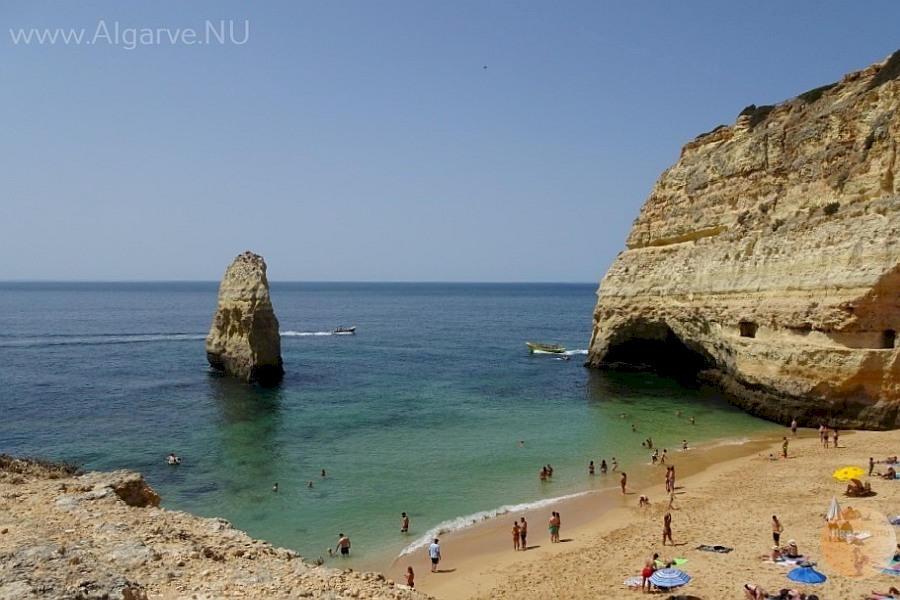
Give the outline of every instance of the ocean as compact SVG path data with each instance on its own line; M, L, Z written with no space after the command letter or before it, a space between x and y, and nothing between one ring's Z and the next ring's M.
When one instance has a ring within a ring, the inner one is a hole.
M279 388L263 389L223 378L207 368L204 341L216 308L218 282L124 283L0 283L0 453L73 462L85 470L137 470L162 495L164 508L225 518L247 533L314 559L336 544L340 532L352 538L352 557L341 566L383 571L396 556L419 549L430 537L488 518L565 497L618 486L616 476L600 476L599 460L616 458L623 469L647 465L649 453L640 442L652 436L655 446L674 453L686 439L693 449L741 442L751 437L772 434L783 429L732 408L716 392L648 374L598 372L584 368L596 297L596 284L298 283L272 282L269 289L280 326L286 375ZM568 348L564 356L529 353L525 340L559 344ZM554 467L553 479L542 484L537 474L546 463ZM331 335L338 325L358 327L356 335ZM399 534L401 511L410 515L410 533ZM165 464L170 451L182 457L180 466ZM586 471L590 459L599 467L593 478Z

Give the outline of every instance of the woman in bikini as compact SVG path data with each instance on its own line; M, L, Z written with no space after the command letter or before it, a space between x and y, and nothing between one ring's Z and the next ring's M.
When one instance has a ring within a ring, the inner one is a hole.
M513 543L514 547L514 551L518 551L520 548L520 527L518 521L515 521L512 529Z

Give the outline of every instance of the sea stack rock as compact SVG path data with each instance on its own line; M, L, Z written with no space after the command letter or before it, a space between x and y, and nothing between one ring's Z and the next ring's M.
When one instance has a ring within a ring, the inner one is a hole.
M900 179L900 50L889 59L775 106L749 106L732 126L721 126L685 145L678 162L660 176L634 224L623 250L600 283L587 366L603 369L649 367L699 378L723 390L731 401L754 414L786 424L796 417L801 424L880 429L900 427L900 360L896 336L900 324Z
M276 385L282 378L284 373L280 349L279 325L271 303L264 258L248 251L237 256L227 269L219 289L217 310L206 341L207 360L212 367L228 375L251 383L256 382L264 386Z

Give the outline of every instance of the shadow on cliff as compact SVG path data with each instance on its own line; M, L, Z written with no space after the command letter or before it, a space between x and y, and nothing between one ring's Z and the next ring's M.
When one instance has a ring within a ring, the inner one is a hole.
M666 323L652 323L641 321L618 332L610 341L607 351L600 362L592 362L589 366L609 371L649 372L676 380L680 385L688 387L697 385L699 373L712 367L714 363L713 359L700 348L694 349L685 344Z

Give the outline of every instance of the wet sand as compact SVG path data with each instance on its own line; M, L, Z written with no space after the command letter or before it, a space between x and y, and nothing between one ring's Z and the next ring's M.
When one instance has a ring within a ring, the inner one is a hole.
M409 564L417 571L417 588L442 600L493 598L526 599L640 596L640 590L623 585L624 579L639 574L644 561L655 551L665 558L687 558L683 570L694 578L676 593L705 598L741 598L744 582L757 583L773 594L782 588L794 588L826 598L859 598L862 594L900 584L899 576L882 573L874 566L887 560L896 540L885 515L900 513L900 482L866 477L878 494L867 498L844 498L846 483L831 477L836 468L851 465L867 468L869 455L878 459L900 453L900 432L858 432L842 434L839 448L824 449L815 430L801 430L796 438L790 438L789 459L780 458L781 438L758 439L744 444L673 453L669 463L676 465L676 498L671 512L675 546L661 546L662 522L669 501L663 486L665 468L640 465L622 467L635 475L624 496L618 488L618 474L606 474L615 487L523 513L529 523L529 549L523 553L512 550L511 523L522 516L511 514L441 537L443 559L436 574L432 574L426 548L397 559L387 574L398 583ZM829 579L818 585L792 583L786 576L792 567L761 560L772 550L771 517L777 513L785 528L780 543L793 539ZM855 524L875 534L867 540L832 545L824 536L826 509L835 495L843 507L861 508L870 522ZM547 524L552 510L562 513L561 543L550 543ZM731 547L731 552L719 553L697 550L700 545ZM852 567L847 561L851 551L865 567ZM641 493L650 497L650 507L638 508ZM652 595L668 598L669 593L656 592Z

